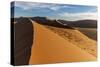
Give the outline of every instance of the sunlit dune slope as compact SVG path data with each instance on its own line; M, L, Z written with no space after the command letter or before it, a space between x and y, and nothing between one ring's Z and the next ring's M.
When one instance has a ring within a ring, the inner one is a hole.
M70 41L65 39L52 31L44 26L39 24L35 22L33 23L34 27L34 33L33 37L34 35L34 40L32 48L31 55L30 59L29 64L36 64L49 63L64 62L74 62L87 61L91 61L96 60L96 57L95 57L89 53L85 51L78 47L76 46L78 45L73 45L75 44ZM79 34L80 37L80 32L76 31L78 33L77 35ZM82 34L81 36L83 36Z
M50 26L45 25L45 27L51 30L65 39L71 43L77 46L91 54L96 57L97 55L97 49L96 51L97 48L96 41L91 39L76 29L76 30L64 28L61 28Z

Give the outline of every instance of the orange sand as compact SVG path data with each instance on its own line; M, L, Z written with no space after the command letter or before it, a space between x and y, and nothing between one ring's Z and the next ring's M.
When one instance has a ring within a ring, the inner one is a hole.
M44 26L54 32L68 41L73 44L81 48L81 49L86 51L96 57L97 55L97 51L96 48L97 50L97 46L96 43L97 45L96 41L89 38L85 35L76 29L76 30L64 28L59 28L57 27L47 26L46 25Z
M87 61L91 61L96 60L96 57L95 57L87 52L78 47L70 42L66 40L60 36L50 30L46 28L42 25L38 24L39 23L34 22L34 42L32 48L31 55L30 59L29 64L40 64L44 63L42 64L49 63L64 62L74 62Z

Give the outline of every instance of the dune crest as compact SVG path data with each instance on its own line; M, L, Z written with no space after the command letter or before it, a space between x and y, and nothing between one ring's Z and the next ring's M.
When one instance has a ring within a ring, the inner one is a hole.
M35 22L33 23L34 25L34 42L32 48L31 55L30 59L29 64L35 64L50 63L65 62L76 62L87 61L96 60L96 57L95 57L87 52L78 47L70 42L66 40L60 36L48 29L42 25Z

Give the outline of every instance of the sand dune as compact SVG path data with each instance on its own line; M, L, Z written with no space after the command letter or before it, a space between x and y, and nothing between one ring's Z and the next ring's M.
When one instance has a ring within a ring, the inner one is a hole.
M60 28L51 26L46 26L45 24L45 27L51 30L65 39L75 45L86 51L95 56L97 56L97 55L96 51L97 53L96 47L97 49L96 41L89 38L85 35L76 29L76 30L64 28Z
M12 63L14 63L14 65L29 64L39 64L52 63L69 62L73 62L90 61L95 61L97 57L97 48L96 41L92 39L91 39L78 30L79 29L73 28L68 27L70 26L66 26L64 27L63 25L55 23L55 21L48 20L50 21L45 20L45 23L42 23L42 21L37 22L34 20L33 22L31 19L27 18L17 18L16 21L12 20L13 23L14 21L15 27L15 33L18 33L14 35L16 36L15 37L14 44L15 42L14 46L17 48L13 48L14 54L12 54L12 59L14 59ZM95 33L94 35L96 35ZM29 21L30 20L32 21ZM47 23L49 24L46 24ZM89 34L90 36L90 33Z
M12 63L15 65L27 65L29 61L31 53L31 49L33 42L33 38L34 32L33 34L34 31L32 23L28 18L19 18L18 21L17 19L15 24L14 22L14 33L12 30L13 35L12 33L13 38L12 39L12 43L13 41L15 42L11 44L13 45L12 48L12 55L11 56L13 57L11 57L13 61Z
M84 50L79 47L77 47L73 41L73 43L70 41L62 37L56 33L42 25L35 22L33 23L34 25L34 33L33 37L34 35L34 40L32 48L31 55L30 59L29 64L36 64L49 63L64 62L75 62L88 61L92 61L96 60L96 57ZM75 30L75 32L79 33L76 35L80 34L78 35L82 37L85 35L83 35L79 32ZM85 37L82 39L86 38L87 41L91 41L86 37ZM70 34L74 34L76 33L71 33L70 31ZM93 42L89 44L95 43L96 42ZM81 43L83 43L82 41ZM80 43L79 45L81 45Z

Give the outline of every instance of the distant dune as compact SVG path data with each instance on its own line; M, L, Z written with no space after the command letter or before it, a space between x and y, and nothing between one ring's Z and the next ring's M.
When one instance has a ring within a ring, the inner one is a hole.
M68 25L74 27L87 28L97 28L97 20L84 20L72 21L58 20L61 21L63 23L67 23Z
M97 41L97 29L95 28L77 28L78 30L90 38L96 41Z

